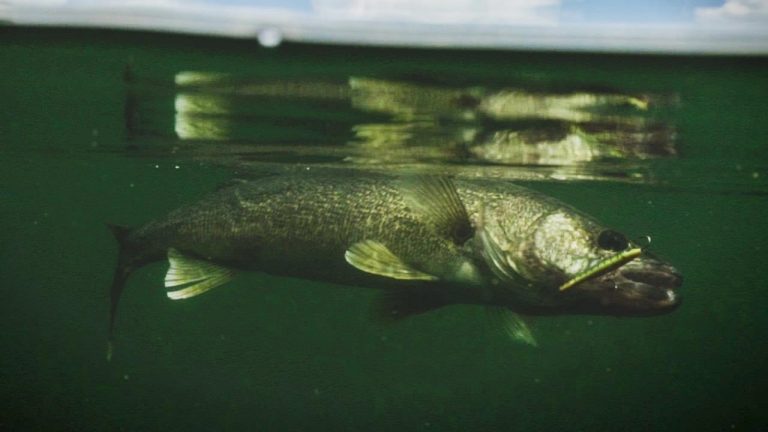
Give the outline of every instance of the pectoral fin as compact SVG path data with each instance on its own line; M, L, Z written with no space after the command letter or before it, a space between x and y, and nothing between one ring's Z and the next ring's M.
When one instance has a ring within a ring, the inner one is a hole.
M437 280L437 277L412 268L389 250L386 246L379 242L371 240L364 240L353 245L346 251L345 256L346 261L353 266L358 269L365 272L394 279L409 280Z
M518 314L511 311L505 308L489 308L489 312L491 312L503 331L508 336L514 341L530 345L534 347L538 346L537 342L524 318Z
M453 183L449 178L437 176L416 176L401 180L398 185L404 200L410 209L426 223L432 227L438 235L451 239L454 243L461 245L473 235L473 230L465 207L459 196Z
M223 284L231 280L234 275L232 270L206 261L186 256L171 247L168 251L168 258L170 266L165 278L165 288L172 288L181 287L181 288L169 290L166 295L171 299L176 300L194 297Z
M517 267L513 262L507 259L504 252L494 240L485 227L485 207L481 206L477 228L478 236L482 245L482 254L488 266L497 278L506 281L515 286L527 286L528 280L521 275Z

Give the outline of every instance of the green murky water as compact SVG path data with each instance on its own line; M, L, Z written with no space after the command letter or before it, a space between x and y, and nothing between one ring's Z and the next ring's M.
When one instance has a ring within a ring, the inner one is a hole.
M652 57L287 46L267 51L250 42L131 33L4 29L0 34L0 272L0 429L15 430L764 430L768 425L764 381L768 332L766 259L768 172L768 82L765 59ZM509 342L476 306L452 306L388 327L367 319L374 291L250 273L214 292L183 302L168 301L162 287L165 264L152 265L132 277L120 308L114 360L104 360L108 303L107 293L117 249L105 222L137 225L195 199L232 178L309 168L319 170L422 171L505 179L552 195L631 235L652 237L652 249L684 273L683 306L672 314L646 319L571 316L534 319L538 349Z

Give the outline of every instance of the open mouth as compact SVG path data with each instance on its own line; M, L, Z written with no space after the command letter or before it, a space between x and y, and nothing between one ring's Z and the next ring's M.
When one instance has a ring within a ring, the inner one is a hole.
M648 255L643 255L643 251L639 248L630 248L600 262L562 284L559 288L561 292L591 280L599 280L598 284L610 289L608 293L603 295L601 303L606 309L613 310L620 314L651 314L664 313L680 305L680 298L675 290L682 285L682 276L676 269Z
M651 258L644 258L628 264L618 270L618 276L615 281L615 294L611 299L611 303L619 305L626 309L632 309L640 313L663 313L668 312L680 305L681 299L677 290L682 284L683 277L674 267Z

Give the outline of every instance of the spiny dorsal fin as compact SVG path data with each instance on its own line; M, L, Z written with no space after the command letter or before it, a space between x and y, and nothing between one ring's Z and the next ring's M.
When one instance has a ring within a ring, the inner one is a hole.
M352 245L345 253L345 258L347 262L359 270L376 275L383 276L395 279L408 280L437 280L437 277L412 268L391 252L386 246L379 242L371 240L365 240Z
M174 248L168 249L168 258L170 266L165 278L165 288L183 287L178 289L170 290L167 292L167 296L174 300L184 299L194 297L223 284L232 279L234 272L230 269L213 264L209 262L185 256Z
M538 344L528 325L522 316L505 308L491 307L487 309L491 315L497 320L505 334L510 337L513 341L523 343L537 348Z
M461 245L472 236L473 230L465 207L459 196L453 183L449 178L440 176L416 176L402 179L398 184L401 193L408 207L434 229L440 235L450 239L455 243Z

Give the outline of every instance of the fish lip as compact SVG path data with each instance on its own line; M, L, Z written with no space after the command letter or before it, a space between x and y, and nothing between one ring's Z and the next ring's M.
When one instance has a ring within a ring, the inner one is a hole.
M668 311L672 312L671 311L679 308L682 303L682 299L675 289L668 289L666 292L668 296L668 301L663 301L660 305Z
M639 269L629 268L621 271L621 275L628 280L634 282L656 287L664 287L670 290L676 290L682 285L683 277L677 270L670 266L665 265L663 266L655 266L648 268L643 268Z
M683 281L683 277L680 272L670 265L652 258L643 257L615 271L604 283L609 283L613 285L612 289L603 297L603 304L610 313L619 316L651 316L669 313L677 309L683 303L679 291Z

